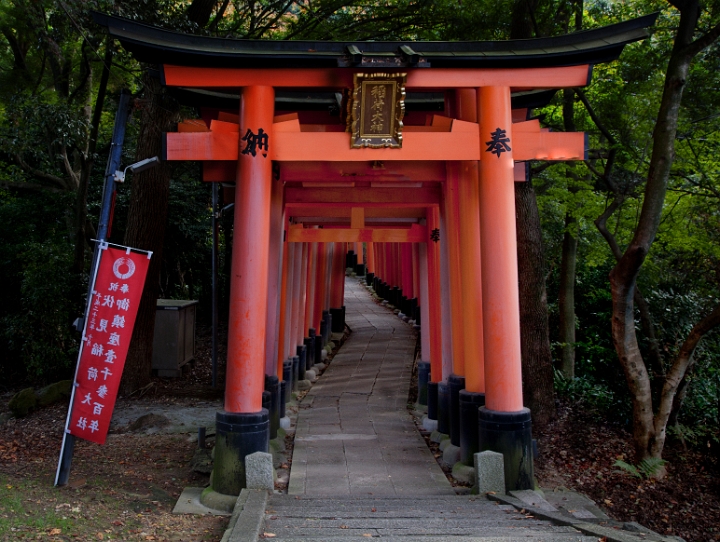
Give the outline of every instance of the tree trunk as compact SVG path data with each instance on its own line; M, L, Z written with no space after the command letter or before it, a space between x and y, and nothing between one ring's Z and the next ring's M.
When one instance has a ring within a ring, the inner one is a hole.
M535 192L529 179L527 182L515 183L520 311L521 346L524 404L532 411L534 423L540 426L545 425L556 416L553 382L553 367L550 347L546 289L545 284L545 266L541 235L541 227Z
M168 163L163 162L156 167L132 176L132 190L125 241L128 246L153 252L125 367L121 389L124 394L132 393L150 382L155 318L164 237L167 219L171 167ZM137 161L161 154L162 132L169 131L177 120L178 106L164 92L159 80L146 74L143 79L144 85L144 95L142 101L141 128L135 157Z
M665 429L677 388L689 364L678 357L667 375L660 399L658 415L654 417L649 375L639 348L635 328L634 298L637 276L654 240L662 214L670 171L675 153L674 146L681 100L691 62L695 55L714 41L720 33L720 25L716 25L712 30L693 43L693 36L701 10L697 0L676 3L681 15L666 74L664 89L653 135L653 146L641 213L633 238L617 264L610 273L610 280L613 305L612 324L613 341L632 396L633 406L633 435L638 462L649 457L661 458L665 437Z
M538 426L544 426L556 416L553 380L553 369L549 338L549 330L545 281L545 265L541 234L541 226L535 193L529 178L525 183L515 183L515 195L517 230L521 347L524 404L532 411L534 423ZM513 5L510 38L515 39L529 38L538 32L534 15L539 0L516 0Z
M559 340L561 344L561 350L560 369L566 378L574 379L575 357L575 338L576 322L574 290L576 278L576 269L578 242L577 232L578 226L571 209L567 208L565 216L565 229L562 248L558 305L559 305ZM574 120L574 91L570 89L563 89L563 113L564 131L569 132L576 132L576 127ZM574 163L566 163L567 170L568 190L573 195L577 190L573 183L577 178Z
M559 340L561 344L561 355L559 367L565 377L571 379L575 377L575 361L576 323L574 290L576 278L576 267L578 244L578 237L574 231L577 227L577 223L570 213L566 213L565 224L565 231L563 241L559 283Z

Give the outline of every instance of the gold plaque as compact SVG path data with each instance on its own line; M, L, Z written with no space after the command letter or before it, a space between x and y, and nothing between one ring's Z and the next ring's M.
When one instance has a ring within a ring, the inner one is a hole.
M373 148L392 147L398 148L402 147L402 132L405 107L405 93L406 73L355 73L354 78L354 87L352 99L349 103L348 127L351 134L351 148L369 147Z

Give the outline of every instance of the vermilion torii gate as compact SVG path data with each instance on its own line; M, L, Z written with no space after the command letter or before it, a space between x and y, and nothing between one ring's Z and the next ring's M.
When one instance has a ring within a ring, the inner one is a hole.
M528 109L549 98L545 90L588 85L594 64L617 58L626 44L644 38L654 16L557 38L500 42L374 42L358 43L227 40L183 35L96 13L96 20L140 60L159 65L162 82L182 100L200 105L202 119L181 123L176 133L166 133L164 160L202 160L204 181L236 183L225 410L218 413L213 488L220 493L237 494L244 485L244 456L268 448L292 386L317 359L332 327L341 330L346 246L364 255L376 289L399 303L399 290L420 305L423 374L430 374L426 392L429 424L448 434L462 461L471 464L474 452L488 449L504 453L507 489L533 488L530 413L523 405L522 390L514 182L525 180L525 163L532 160L583 160L587 141L582 133L552 133L528 116Z

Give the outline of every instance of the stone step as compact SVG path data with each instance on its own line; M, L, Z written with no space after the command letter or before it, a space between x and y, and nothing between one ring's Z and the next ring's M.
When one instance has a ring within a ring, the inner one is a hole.
M544 511L555 512L558 510L545 499L539 492L532 490L518 490L516 491L509 491L510 495L520 500L528 505Z
M399 535L382 536L382 542L407 542L411 540L426 542L552 542L556 541L563 542L597 542L599 538L578 534L562 534L552 533L545 535L533 535L525 536L521 535L485 536L480 534L471 536L435 535L436 534L424 535L412 534L407 536ZM366 536L354 534L347 536L335 534L320 534L316 536L300 536L294 537L278 536L269 538L277 542L288 541L296 542L300 540L316 542L366 542L381 535ZM372 534L368 532L363 534Z
M272 495L267 504L263 531L269 539L294 541L305 540L315 542L338 540L345 542L381 537L384 541L403 540L470 542L474 541L489 542L494 540L499 542L570 541L588 542L597 538L585 537L573 527L554 525L518 511L513 506L496 504L478 496L448 496L403 498L397 497L361 497L319 498Z

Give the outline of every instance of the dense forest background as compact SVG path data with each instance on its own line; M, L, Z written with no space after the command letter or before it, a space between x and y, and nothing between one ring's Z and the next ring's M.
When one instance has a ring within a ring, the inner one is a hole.
M540 348L553 361L555 392L582 402L599 415L632 427L639 459L661 456L666 426L671 436L702 447L720 443L720 284L720 2L518 0L510 3L479 0L410 0L355 2L340 0L234 0L154 1L0 0L0 373L6 389L49 382L71 376L80 338L71 323L82 314L107 158L119 93L125 87L134 94L133 113L123 151L124 166L151 155L148 139L197 112L181 108L163 93L149 66L140 66L91 22L90 9L115 14L176 30L223 37L288 39L381 40L389 39L472 40L543 37L602 26L658 11L660 15L648 39L628 46L619 61L595 67L591 87L558 92L549 106L534 112L548 128L589 133L591 154L585 163L532 163L531 180L518 195L538 211L539 223L519 216L528 229L537 227L539 244L528 264L545 287L522 295L522 303L541 303L548 312ZM157 251L149 285L149 297L199 299L199 321L210 322L211 187L200 182L199 165L180 162L136 175L118 189L110 240ZM225 233L231 232L231 217L224 217L221 235L221 299L227 298ZM151 201L138 195L151 186L161 195ZM146 217L156 217L152 227L144 226ZM142 363L148 349L135 353Z

